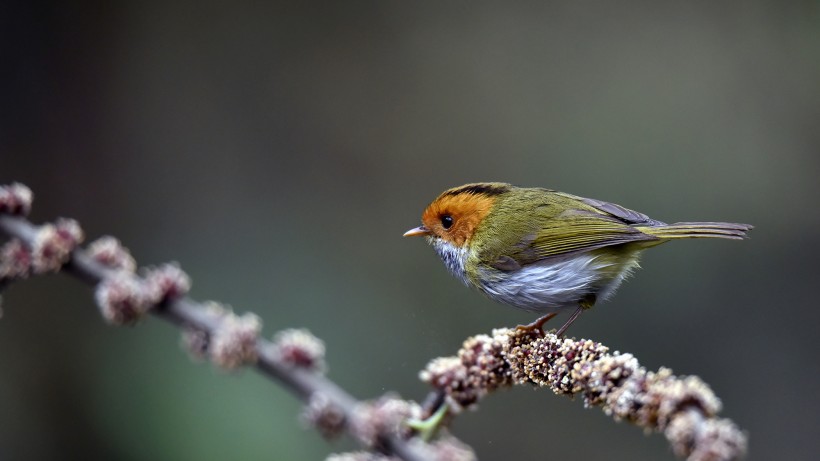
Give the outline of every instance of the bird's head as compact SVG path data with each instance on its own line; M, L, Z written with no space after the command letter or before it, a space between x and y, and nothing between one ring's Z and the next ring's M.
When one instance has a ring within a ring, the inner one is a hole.
M404 236L426 236L430 242L434 243L439 240L456 248L468 247L477 228L490 212L500 196L509 192L513 189L509 184L501 183L472 183L450 189L439 195L424 211L422 215L422 225L404 232Z

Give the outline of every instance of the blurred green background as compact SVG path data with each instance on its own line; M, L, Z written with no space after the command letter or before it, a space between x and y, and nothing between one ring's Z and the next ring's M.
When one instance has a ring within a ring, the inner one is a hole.
M266 336L286 327L306 327L327 342L330 377L360 399L392 391L419 400L428 392L416 374L433 357L453 354L466 336L533 320L531 315L498 305L459 285L422 241L401 239L402 232L418 224L421 211L443 188L489 179L545 187L616 202L662 220L725 220L756 224L749 241L682 241L647 252L643 267L614 299L582 317L569 332L636 354L645 366L701 376L724 402L724 414L749 432L751 459L815 459L820 449L818 326L820 154L820 2L482 2L95 2L5 2L0 6L3 64L0 110L0 182L23 181L35 191L34 222L65 216L78 218L91 240L106 233L119 237L143 265L175 260L193 277L195 299L217 299L263 317ZM2 460L80 459L157 460L311 460L356 446L348 439L326 442L299 422L300 404L288 393L251 372L227 374L193 362L178 348L178 331L153 318L132 329L105 326L92 303L91 289L67 277L50 276L16 284L5 292L0 332L0 454ZM666 441L545 390L518 388L495 395L457 419L452 430L484 459L674 459Z

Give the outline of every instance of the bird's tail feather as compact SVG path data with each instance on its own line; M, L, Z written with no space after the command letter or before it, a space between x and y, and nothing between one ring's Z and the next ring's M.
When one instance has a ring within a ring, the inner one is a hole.
M661 226L649 227L637 227L642 232L663 239L694 238L710 238L743 239L747 237L747 232L754 227L748 224L736 223L714 222L680 222Z

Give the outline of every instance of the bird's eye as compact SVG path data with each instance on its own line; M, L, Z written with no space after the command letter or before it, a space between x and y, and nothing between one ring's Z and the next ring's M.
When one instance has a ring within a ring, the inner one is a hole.
M451 215L442 215L440 219L441 219L442 226L446 229L449 229L453 224L454 221Z

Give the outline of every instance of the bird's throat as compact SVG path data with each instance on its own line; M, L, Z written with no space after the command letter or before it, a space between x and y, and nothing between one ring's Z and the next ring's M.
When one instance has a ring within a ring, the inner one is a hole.
M458 247L439 238L433 237L428 237L429 242L436 252L440 257L451 274L461 281L466 285L470 285L465 269L465 265L468 255L468 250L466 246Z

